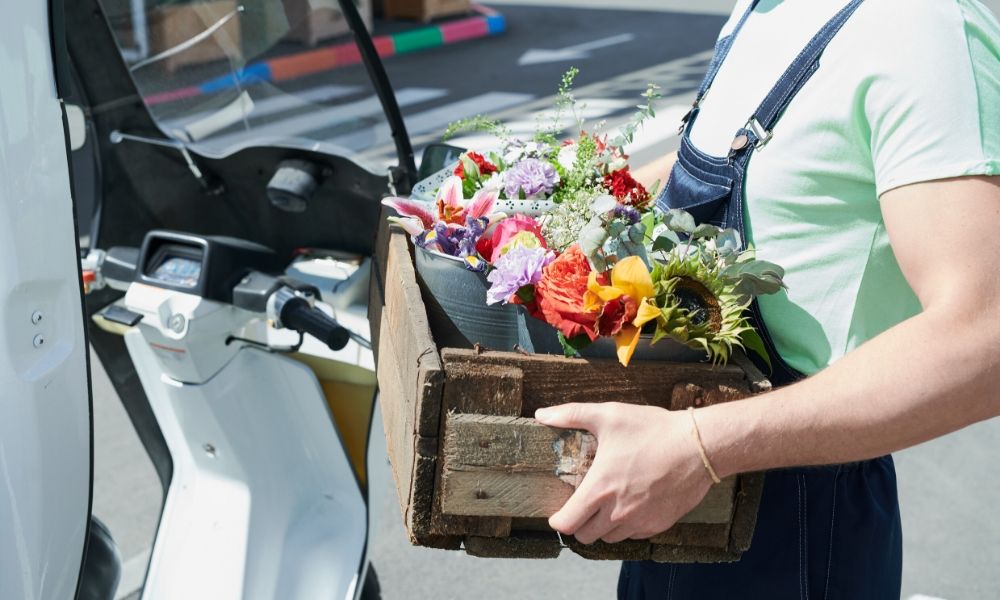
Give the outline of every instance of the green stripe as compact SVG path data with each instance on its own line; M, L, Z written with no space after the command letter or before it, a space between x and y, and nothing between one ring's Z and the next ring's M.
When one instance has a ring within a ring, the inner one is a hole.
M440 29L435 27L430 27L394 35L393 38L397 54L403 54L444 45L443 35Z

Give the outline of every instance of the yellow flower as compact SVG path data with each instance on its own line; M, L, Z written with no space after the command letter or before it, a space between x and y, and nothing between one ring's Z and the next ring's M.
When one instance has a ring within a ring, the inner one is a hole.
M591 272L588 281L588 290L584 298L584 306L587 311L600 313L606 304L625 296L635 302L638 309L636 316L626 315L627 321L614 337L619 361L624 367L628 365L639 342L642 326L655 318L660 312L649 302L655 293L651 276L644 262L639 257L631 256L620 261L612 268L610 285L602 285L598 280L597 273Z

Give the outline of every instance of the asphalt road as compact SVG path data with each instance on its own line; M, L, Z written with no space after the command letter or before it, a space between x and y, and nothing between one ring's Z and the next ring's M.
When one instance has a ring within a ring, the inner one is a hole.
M588 100L590 119L608 119L613 124L623 119L648 80L662 85L666 96L658 119L639 140L634 162L641 164L671 149L677 142L671 132L706 66L708 50L731 2L724 0L693 2L658 0L624 0L612 10L579 7L609 5L595 0L553 0L525 5L503 1L497 3L508 19L507 35L390 59L387 65L396 90L440 90L405 107L408 124L418 146L435 140L447 121L485 111L528 128L532 127L537 116L549 106L557 79L571 63L581 67L579 96ZM905 531L904 598L918 595L949 600L1000 598L1000 524L992 509L1000 495L1000 473L994 457L1000 446L1000 419L896 455ZM606 598L613 597L618 565L584 561L567 552L554 561L504 561L475 559L465 555L410 547L406 542L395 497L388 494L377 505L381 522L371 537L371 550L386 598L429 599L468 598ZM160 491L155 476L118 401L98 365L95 369L95 513L109 524L126 560L122 596L139 586L159 513ZM526 49L563 49L597 39L634 37L592 53L590 59L517 66ZM378 162L392 155L388 145L375 143L364 149L367 157ZM265 122L285 126L295 114L272 112ZM317 77L295 82L299 90L314 89L327 83ZM379 475L384 487L392 489L386 470ZM338 84L349 84L346 73ZM1000 0L987 3L1000 9Z

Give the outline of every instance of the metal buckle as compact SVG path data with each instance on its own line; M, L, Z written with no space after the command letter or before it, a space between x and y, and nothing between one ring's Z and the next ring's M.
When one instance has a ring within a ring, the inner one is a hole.
M758 140L754 147L759 150L764 147L773 137L773 132L765 129L763 125L753 116L747 123L744 128L754 133Z

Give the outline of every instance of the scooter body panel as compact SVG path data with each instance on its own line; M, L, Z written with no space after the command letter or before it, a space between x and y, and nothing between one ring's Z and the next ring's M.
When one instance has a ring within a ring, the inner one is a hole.
M220 372L202 385L186 384L167 378L141 327L126 334L126 343L174 461L174 476L167 495L145 587L143 600L202 599L220 600L353 598L358 587L366 543L367 509L314 374L308 367L291 359L251 348L242 348Z

